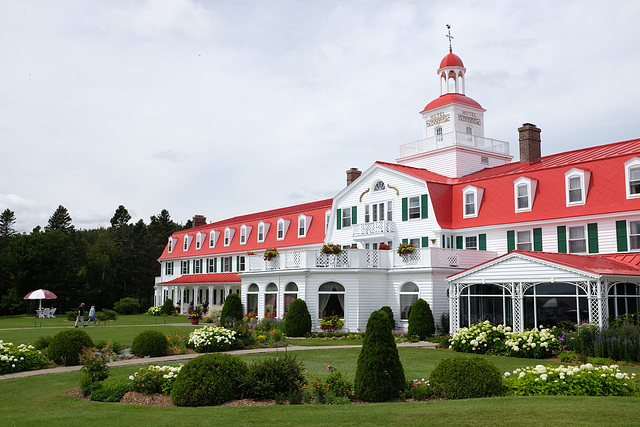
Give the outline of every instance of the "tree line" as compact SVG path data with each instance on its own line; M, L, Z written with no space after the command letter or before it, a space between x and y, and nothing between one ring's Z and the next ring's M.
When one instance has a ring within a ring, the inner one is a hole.
M136 298L149 305L153 302L153 287L155 278L160 272L157 260L162 253L168 238L173 232L193 226L190 219L184 226L173 222L167 210L162 210L159 215L151 215L149 225L142 220L132 224L130 215L124 206L119 206L110 221L111 227L85 230L75 229L68 210L60 205L49 219L43 230L39 225L29 233L17 233L14 228L16 219L14 211L7 209L0 214L0 315L19 314L34 308L32 304L22 298L31 291L42 288L54 292L58 299L43 301L43 306L57 306L59 313L74 309L82 301L88 305L95 304L98 309L111 309L114 303L124 297Z

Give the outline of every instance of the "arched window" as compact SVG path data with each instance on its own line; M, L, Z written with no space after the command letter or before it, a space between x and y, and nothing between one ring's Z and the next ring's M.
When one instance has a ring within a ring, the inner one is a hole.
M344 306L345 288L341 284L333 282L329 282L320 286L318 293L319 308L318 313L320 314L320 318L336 315L341 318L344 318Z
M419 289L417 285L413 283L409 282L404 284L401 288L400 293L400 316L401 320L408 320L412 304L418 299L419 295Z
M385 186L384 182L379 180L374 184L373 191L381 191L385 190Z
M284 293L284 314L288 313L289 307L294 300L298 298L298 287L295 283L291 282L286 285Z
M278 290L277 286L273 283L269 283L266 288L265 295L265 317L276 317L277 311Z
M580 287L570 283L542 283L528 289L524 295L524 328L532 328L541 325L548 327L556 326L560 321L568 321L578 324L589 321L588 300L585 291Z
M464 288L461 292L459 301L460 325L466 327L486 320L495 325L499 324L512 325L513 320L511 294L507 289L502 286L491 284L476 284Z
M258 285L254 283L249 286L247 292L247 313L256 313L257 315L258 309L258 296L259 290Z

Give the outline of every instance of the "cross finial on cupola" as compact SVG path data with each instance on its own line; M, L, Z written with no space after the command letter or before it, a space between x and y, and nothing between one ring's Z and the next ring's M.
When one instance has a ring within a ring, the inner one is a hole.
M444 37L447 37L449 40L449 50L451 54L452 52L452 39L455 37L451 36L450 29L450 25L448 24L446 24L447 30L448 28L448 34Z

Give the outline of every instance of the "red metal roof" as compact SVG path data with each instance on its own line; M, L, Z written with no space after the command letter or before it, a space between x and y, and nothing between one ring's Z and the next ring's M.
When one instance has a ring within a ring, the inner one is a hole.
M201 226L177 232L172 235L177 241L171 253L168 253L168 244L159 259L192 258L202 256L237 253L252 251L259 252L271 247L279 248L310 245L323 243L325 238L325 212L331 208L333 199L324 200L230 218ZM298 216L302 214L311 218L306 237L298 238ZM277 221L281 218L289 222L289 228L283 240L277 240ZM270 226L263 243L257 243L258 225L261 221ZM252 229L247 237L247 244L240 245L240 230L243 224ZM224 246L224 232L227 227L236 230L228 246ZM209 238L211 230L219 232L220 236L214 248L209 248ZM193 239L187 251L183 250L184 235L191 235ZM200 249L196 249L196 237L198 232L202 233L203 242Z
M440 69L447 67L460 67L464 68L464 66L462 60L456 55L450 52L450 53L445 56L442 60L440 64Z
M236 273L215 273L213 274L199 274L183 275L177 278L167 282L157 283L164 285L187 284L208 284L231 283L240 283L242 278Z
M483 111L486 111L480 104L471 98L459 93L449 93L440 96L426 105L422 112L430 110L446 105L455 103L479 109Z

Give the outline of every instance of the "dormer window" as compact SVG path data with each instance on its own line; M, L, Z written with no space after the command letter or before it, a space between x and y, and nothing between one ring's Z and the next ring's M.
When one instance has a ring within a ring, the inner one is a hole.
M330 223L331 211L332 210L327 210L325 213L325 232L328 232Z
M168 242L168 253L172 253L173 250L177 241L178 240L172 237L169 237Z
M258 243L264 242L266 235L265 227L265 223L264 222L260 222L258 225L257 234L257 239Z
M590 172L574 168L564 173L565 175L566 201L567 206L584 205L586 201L587 190L590 176Z
M301 238L306 237L312 218L312 217L301 214L298 218L298 237Z
M385 190L385 185L383 181L377 181L374 185L373 190L374 192L378 191L382 191Z
M251 232L252 226L248 226L243 224L241 227L240 232L240 243L241 245L245 245L247 243L249 236Z
M626 193L628 199L633 198L640 198L640 158L635 157L624 163L625 167L625 171Z
M480 206L484 189L479 187L471 186L467 186L462 190L463 194L463 218L472 218L477 217L480 209Z
M183 251L187 251L188 250L192 240L193 240L193 236L187 234L184 236L183 245Z
M211 248L215 248L215 247L220 235L220 232L215 230L211 230L210 232L209 241L209 247Z
M225 247L230 245L231 242L235 233L235 229L234 229L227 227L224 232L224 245Z
M201 249L203 238L203 234L200 232L198 232L196 236L196 250L197 250Z
M514 181L514 190L515 212L526 212L531 211L534 200L534 197L537 184L537 180L532 180L528 178L521 177Z
M290 220L286 220L282 218L279 218L277 222L277 240L283 240L286 236L287 231L290 223Z

